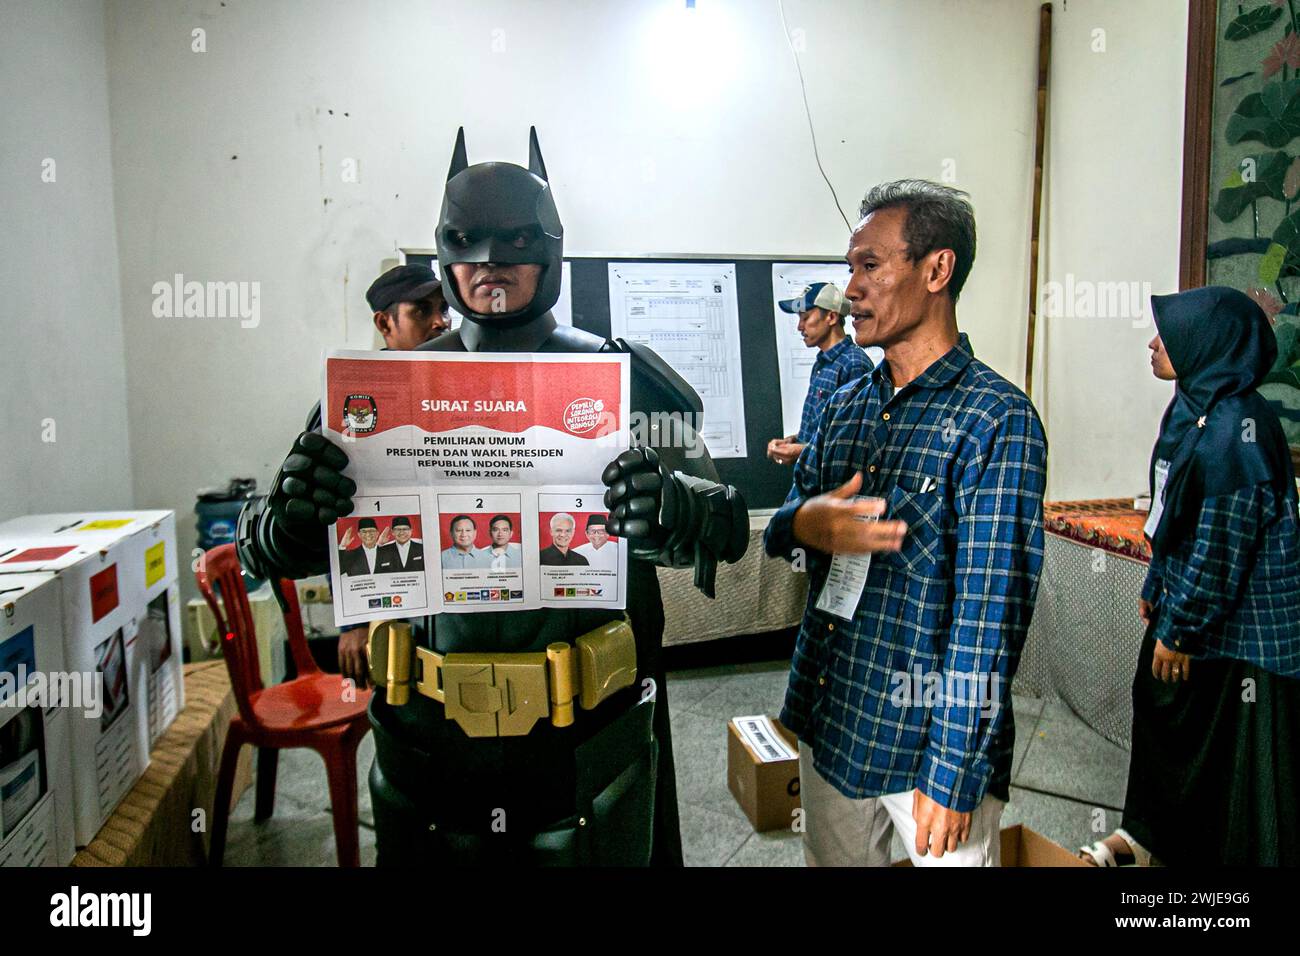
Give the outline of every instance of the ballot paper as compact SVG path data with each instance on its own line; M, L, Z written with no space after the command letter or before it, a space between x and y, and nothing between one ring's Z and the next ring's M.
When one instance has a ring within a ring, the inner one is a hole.
M855 554L834 553L827 575L816 604L816 609L848 621L852 620L864 589L871 562L871 553ZM859 516L858 521L876 521L876 516ZM859 495L854 498L859 501L874 500L869 497Z
M800 296L806 287L816 282L834 283L843 293L850 275L845 262L833 263L785 262L772 264L773 310L778 357L783 429L782 436L797 434L801 426L803 410L810 383L812 368L819 351L806 345L798 330L799 316L782 310L779 302ZM883 361L883 350L872 347L865 350L874 366ZM852 325L847 325L847 333L853 335Z
M713 458L745 458L747 453L735 263L612 262L607 266L612 336L650 347L696 390L704 405L703 421L695 427Z
M602 472L629 444L630 357L625 354L544 354L335 351L325 358L323 433L350 456L346 474L357 483L353 512L332 525L330 557L336 623L341 627L369 621L446 613L464 613L551 607L625 607L627 560L625 542L605 535Z

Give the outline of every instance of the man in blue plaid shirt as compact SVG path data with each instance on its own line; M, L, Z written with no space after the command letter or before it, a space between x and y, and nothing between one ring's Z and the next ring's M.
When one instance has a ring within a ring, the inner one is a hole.
M808 561L810 599L797 643L781 721L799 736L805 853L809 864L887 865L896 828L916 865L999 865L999 816L1008 797L1014 733L1010 689L1031 617L1043 555L1042 518L1047 446L1038 416L1026 395L977 359L956 323L955 304L975 257L974 213L963 192L919 180L878 185L865 197L847 256L852 274L847 289L857 344L883 346L886 360L871 373L837 391L826 405L813 439L796 464L793 489L766 529L767 553Z

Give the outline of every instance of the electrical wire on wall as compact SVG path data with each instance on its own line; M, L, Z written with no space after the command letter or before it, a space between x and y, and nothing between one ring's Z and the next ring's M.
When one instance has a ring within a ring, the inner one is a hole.
M778 6L782 22L783 32L795 63L800 85L802 97L811 138L816 165L832 196L839 214L845 224L846 228L851 230L852 226L844 213L836 192L823 167L820 159L815 130L808 101L805 82L798 54L791 38L784 10L783 0L778 0Z

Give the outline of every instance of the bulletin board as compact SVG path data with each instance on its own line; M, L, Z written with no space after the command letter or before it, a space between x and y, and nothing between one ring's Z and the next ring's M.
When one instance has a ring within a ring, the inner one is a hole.
M776 263L816 263L844 265L842 259L831 257L788 256L627 256L610 255L565 257L570 266L573 325L603 338L610 338L609 264L620 262L653 263L735 263L739 318L747 453L746 458L714 458L721 479L741 490L750 509L779 507L790 489L793 467L779 465L766 458L767 441L783 435L779 367L773 317L772 266ZM436 257L430 250L404 250L405 262L434 265Z

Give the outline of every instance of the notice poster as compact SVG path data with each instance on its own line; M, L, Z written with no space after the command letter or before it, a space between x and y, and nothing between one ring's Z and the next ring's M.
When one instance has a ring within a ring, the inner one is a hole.
M744 458L747 454L735 263L664 263L610 262L608 268L611 334L651 348L696 390L704 405L704 421L697 429L713 458Z
M601 475L608 463L629 447L630 356L624 355L336 351L326 357L323 403L323 434L349 454L347 473L357 484L354 512L331 527L335 622L341 627L369 621L448 612L463 613L558 606L621 609L626 605L626 548L606 531Z

